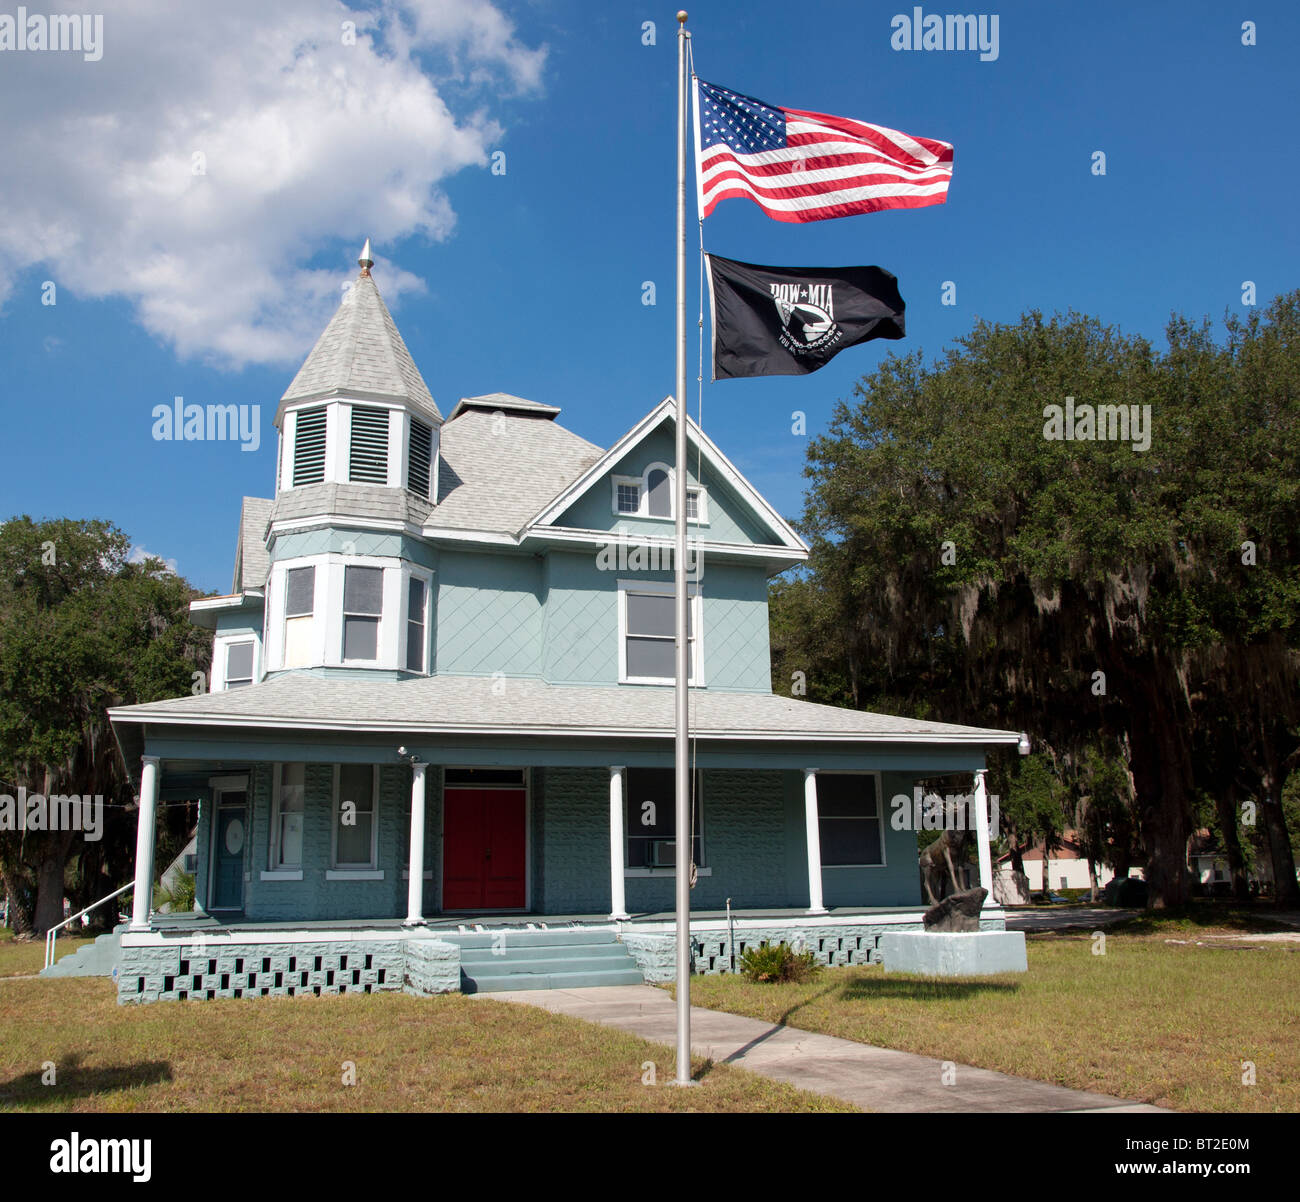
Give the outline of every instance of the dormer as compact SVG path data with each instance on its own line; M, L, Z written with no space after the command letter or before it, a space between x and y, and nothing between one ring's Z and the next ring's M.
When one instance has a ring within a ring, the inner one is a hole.
M323 485L356 485L407 491L428 502L436 502L439 439L443 419L372 278L369 239L358 261L360 271L334 316L281 399L274 422L279 432L277 497Z

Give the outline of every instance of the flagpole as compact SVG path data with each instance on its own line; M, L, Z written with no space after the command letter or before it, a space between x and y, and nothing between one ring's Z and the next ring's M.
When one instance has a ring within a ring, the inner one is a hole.
M678 51L677 208L675 433L676 437L675 521L675 597L676 659L675 682L675 889L677 1040L675 1085L692 1085L690 1025L690 870L693 840L688 736L689 720L689 630L686 558L687 552L687 465L686 410L687 382L686 254L687 250L686 199L688 136L687 12L678 11Z

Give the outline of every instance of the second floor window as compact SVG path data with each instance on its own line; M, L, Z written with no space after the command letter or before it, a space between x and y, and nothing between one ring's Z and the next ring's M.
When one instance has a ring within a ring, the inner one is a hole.
M378 657L378 640L382 609L383 573L381 568L350 566L345 569L343 619L343 660L348 661L375 661Z
M638 514L640 509L641 492L639 484L626 484L620 483L617 487L617 504L619 513Z
M675 677L675 600L671 589L651 591L642 586L645 591L632 587L621 590L623 610L623 641L624 680L636 682L671 682ZM696 597L692 596L688 604L688 670L692 683L697 679Z
M286 668L307 666L312 663L314 647L313 630L315 566L288 569L285 576L286 583L284 652L283 661Z
M225 688L229 689L250 686L253 680L254 645L252 641L245 641L226 645Z
M427 587L423 578L413 577L409 579L408 596L407 645L406 666L409 671L421 673L425 671L426 628L425 621Z

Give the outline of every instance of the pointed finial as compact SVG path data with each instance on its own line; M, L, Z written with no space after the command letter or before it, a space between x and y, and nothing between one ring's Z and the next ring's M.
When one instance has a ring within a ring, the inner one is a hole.
M361 270L359 275L363 278L368 278L370 275L370 269L375 264L371 256L371 247L369 238L367 238L358 261Z

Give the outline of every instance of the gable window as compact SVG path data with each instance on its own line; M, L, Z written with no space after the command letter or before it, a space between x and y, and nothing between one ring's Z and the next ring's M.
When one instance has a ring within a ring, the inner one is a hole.
M373 567L347 566L345 570L343 618L343 660L348 661L375 661L378 657L378 639L382 608L383 569Z
M407 471L407 489L422 498L431 499L431 471L433 451L433 440L432 429L428 424L412 418L410 425Z
M876 775L861 773L818 772L816 781L822 867L851 866L879 866L884 865L882 816Z
M667 520L675 520L675 495L674 474L667 464L656 463L648 466L640 477L613 477L614 489L614 511L620 515ZM687 519L701 524L708 524L706 491L701 485L687 485Z
M226 648L225 677L225 688L229 689L250 686L253 680L254 643L250 640L241 642L228 644Z
M675 774L673 769L629 768L627 772L626 793L627 868L673 868L675 864L676 834ZM692 773L693 861L698 866L703 864L702 853L699 773Z
M675 602L672 585L620 581L620 618L622 645L622 680L633 683L671 683L675 678ZM698 683L697 611L698 595L691 595L688 604L688 664L691 683Z
M425 672L426 637L425 623L427 588L425 581L421 578L412 576L409 581L408 594L406 666L409 671L420 673Z
M335 767L334 844L333 864L340 868L374 868L376 864L377 812L377 766L361 764L344 764Z
M313 661L313 627L315 566L290 568L285 575L285 627L283 663L286 668L306 666Z
M673 512L670 477L667 471L661 468L654 468L647 473L646 482L647 503L646 507L647 517L671 518Z
M324 481L326 444L326 407L299 411L295 419L294 458L292 476L293 487Z
M305 764L278 764L274 792L271 831L270 869L300 869L302 865L303 835L305 802Z
M641 491L639 483L617 483L617 508L619 513L630 514L639 514L641 505Z
M351 438L349 460L349 481L356 483L386 484L388 468L389 416L388 410L354 406L351 410Z

